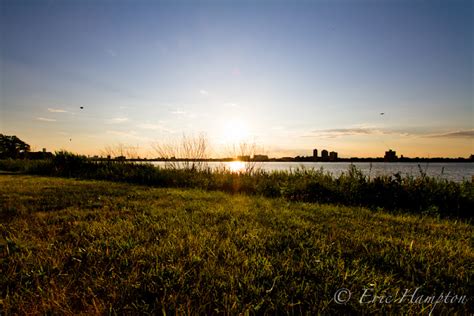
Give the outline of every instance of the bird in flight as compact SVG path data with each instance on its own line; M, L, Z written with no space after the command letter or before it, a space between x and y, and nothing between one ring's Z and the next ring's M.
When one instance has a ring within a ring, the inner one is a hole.
M380 115L384 115L386 113L382 112L381 111Z
M80 105L80 109L83 109L85 107L81 106Z

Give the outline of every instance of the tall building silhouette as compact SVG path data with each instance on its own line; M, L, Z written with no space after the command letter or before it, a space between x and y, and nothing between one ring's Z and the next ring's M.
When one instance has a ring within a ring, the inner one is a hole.
M324 149L324 150L321 151L321 156L322 160L327 160L329 157L328 151Z

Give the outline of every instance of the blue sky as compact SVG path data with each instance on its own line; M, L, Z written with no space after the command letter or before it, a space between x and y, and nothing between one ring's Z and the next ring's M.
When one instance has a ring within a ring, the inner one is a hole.
M15 134L37 148L65 149L86 154L99 154L104 147L120 143L139 147L142 155L154 155L151 144L171 140L186 135L206 134L216 155L225 155L226 148L241 141L254 142L270 156L295 155L310 155L312 148L335 150L342 156L381 156L389 147L406 156L468 156L474 152L473 77L473 5L471 1L170 1L5 1L1 2L0 37L0 131L5 134Z

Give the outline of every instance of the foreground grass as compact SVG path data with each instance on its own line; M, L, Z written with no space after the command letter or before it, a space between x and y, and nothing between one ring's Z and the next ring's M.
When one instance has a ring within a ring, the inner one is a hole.
M162 313L269 313L420 313L468 313L473 311L472 295L474 254L472 225L461 222L409 215L394 215L361 208L290 202L285 200L196 190L160 189L128 184L3 174L0 179L0 313L40 314L49 313L68 314L157 312ZM433 304L410 302L410 298L390 303L370 302L367 296L362 304L358 302L365 288L374 293L400 299L405 290L414 291L419 287L416 297L447 295L467 296L463 302ZM348 288L353 295L347 304L336 304L334 294L339 288Z

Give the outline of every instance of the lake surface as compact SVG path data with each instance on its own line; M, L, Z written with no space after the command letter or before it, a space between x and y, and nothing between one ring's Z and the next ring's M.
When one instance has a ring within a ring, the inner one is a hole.
M459 182L466 180L470 181L474 173L474 163L466 162L454 163L432 162L424 163L408 162L404 163L388 162L356 162L352 163L365 174L370 176L385 175L392 175L398 172L403 176L407 175L420 176L420 172L419 165L428 176L432 176ZM337 176L347 171L351 163L347 162L334 162L330 163L326 162L256 162L254 167L267 171L290 170L294 170L298 168L317 169L323 168L323 170ZM232 162L207 162L206 165L213 169L225 168L235 172L244 171L248 164L244 162L234 161ZM166 162L151 162L154 166L166 167Z

